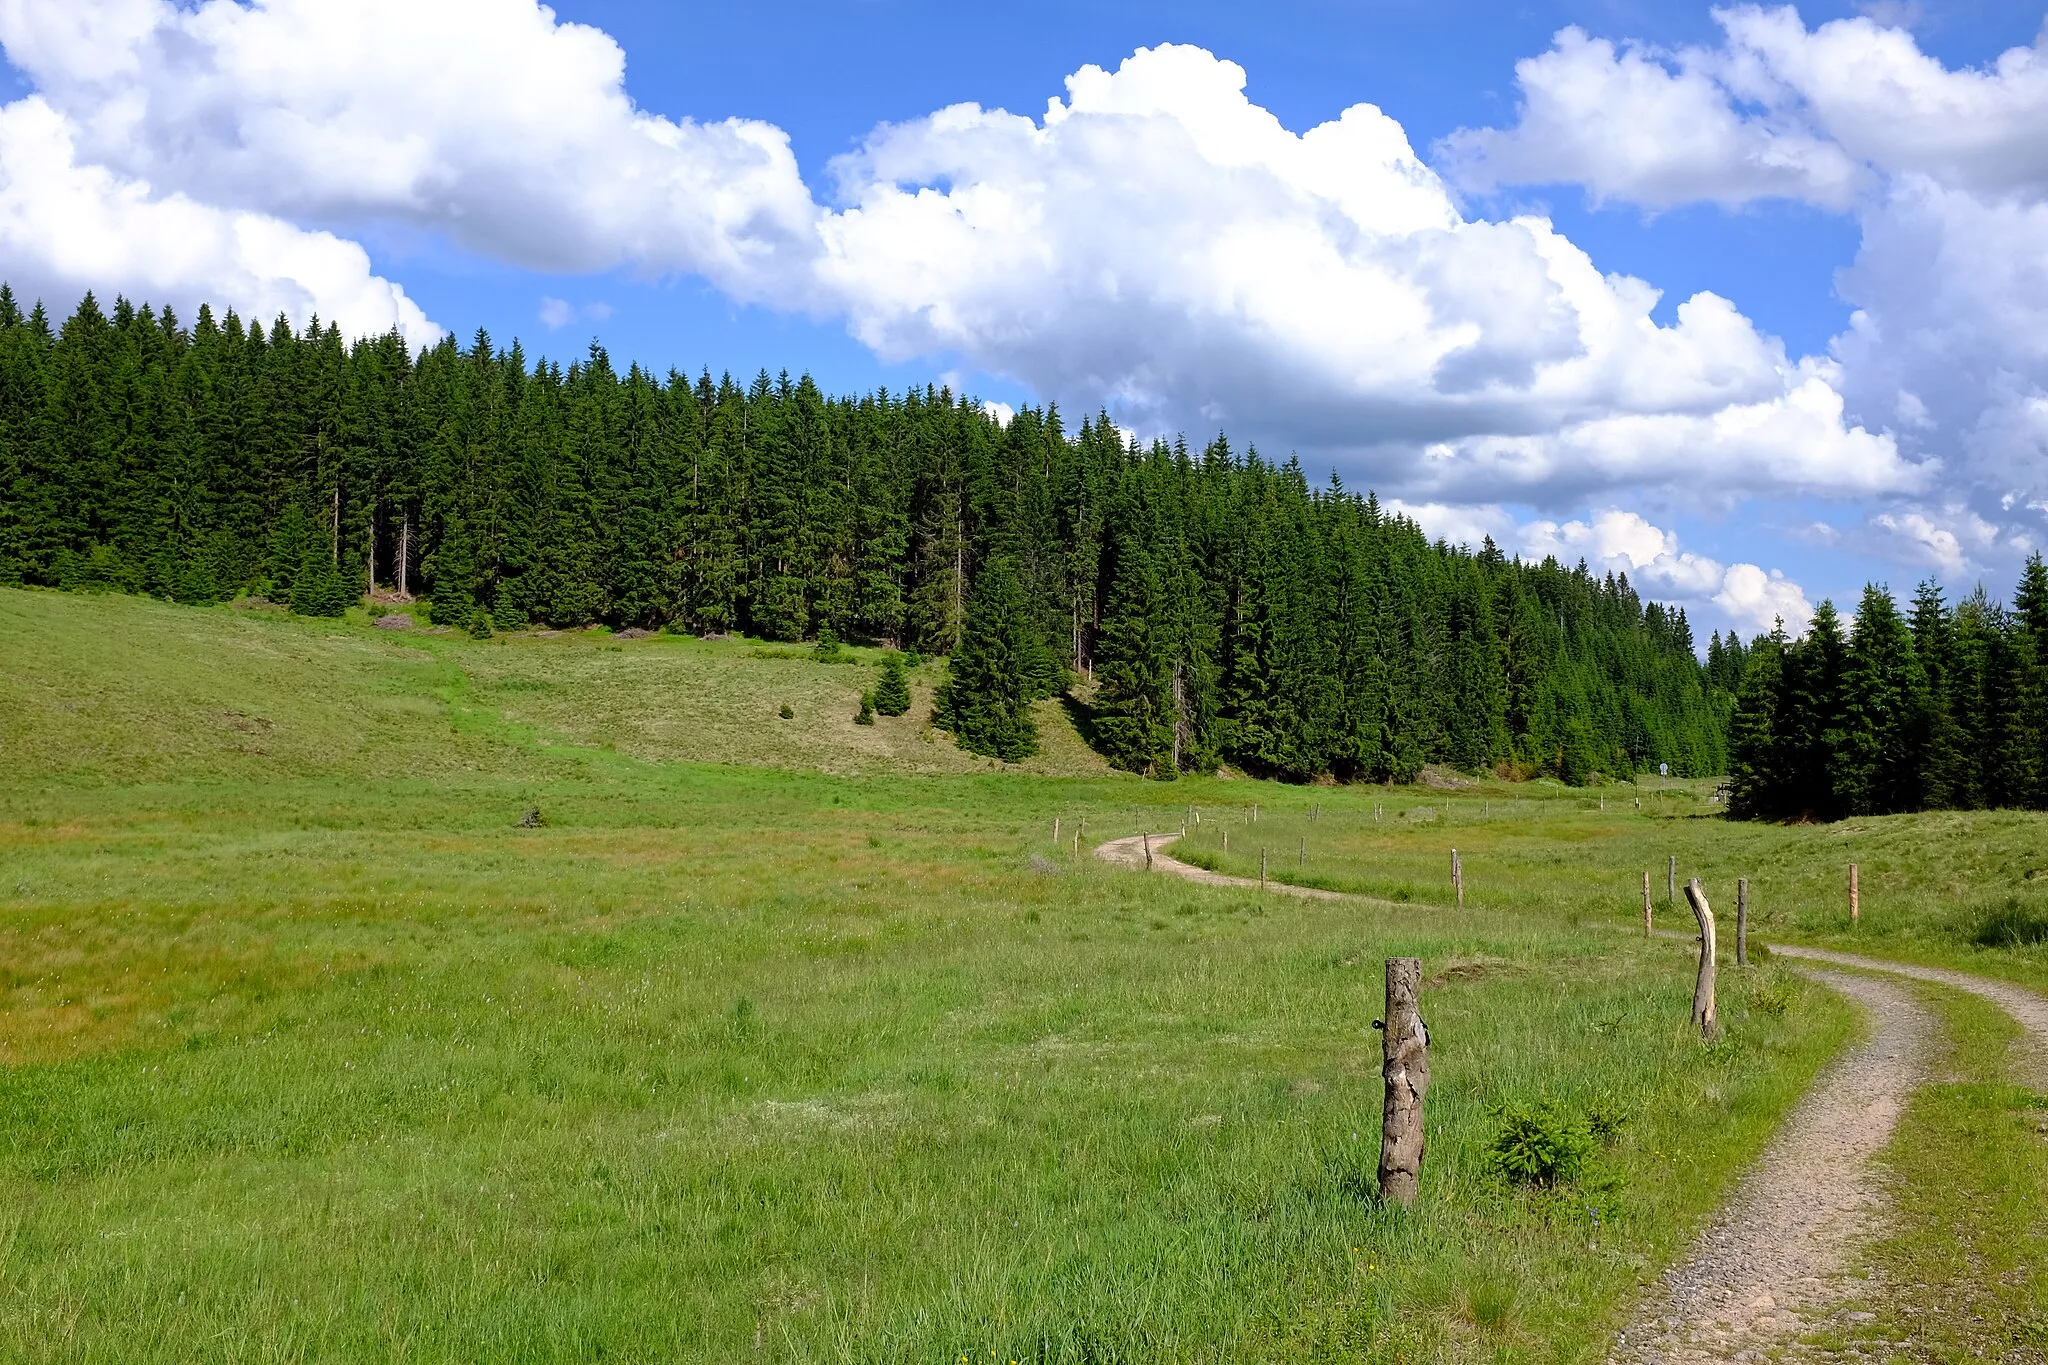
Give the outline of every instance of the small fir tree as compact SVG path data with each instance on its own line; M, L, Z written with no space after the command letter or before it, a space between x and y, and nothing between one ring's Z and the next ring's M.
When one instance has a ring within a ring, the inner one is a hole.
M881 715L894 717L906 714L911 704L911 695L907 671L901 654L892 652L882 661L878 681L873 693L874 709Z
M855 718L855 724L865 726L873 726L875 722L875 701L873 693L865 692L861 695L859 709Z

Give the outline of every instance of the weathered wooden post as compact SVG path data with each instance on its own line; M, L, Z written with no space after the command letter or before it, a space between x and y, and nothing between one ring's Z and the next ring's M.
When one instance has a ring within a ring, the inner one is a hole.
M1650 872L1646 870L1643 875L1642 900L1644 930L1646 938L1653 934L1653 909Z
M1700 933L1700 948L1692 1016L1693 1022L1699 1026L1705 1041L1713 1042L1718 1034L1716 1006L1716 949L1715 926L1710 906L1697 878L1691 878L1685 892L1697 919Z
M1149 833L1143 833L1141 837L1143 844L1146 870L1151 870L1153 866L1152 854L1149 841Z
M1457 906L1461 908L1464 902L1464 891L1462 883L1462 866L1460 856L1457 850L1453 849L1451 853L1451 877Z
M1384 1091L1382 1143L1378 1171L1381 1200L1409 1207L1416 1200L1425 1147L1424 1100L1429 1080L1427 1031L1419 1013L1420 963L1418 958L1391 958L1385 962L1385 1017L1374 1024L1383 1031L1383 1069Z
M1299 844L1299 853L1298 862L1299 868L1305 870L1306 864L1306 851L1305 838L1301 838Z
M1738 966L1748 966L1747 941L1747 934L1749 911L1749 880L1741 877L1738 881L1737 929L1736 953Z
M1267 849L1261 845L1260 854L1260 883L1262 891L1266 890L1268 881L1267 864Z
M1858 882L1858 865L1852 862L1849 866L1849 906L1852 925L1856 924L1860 919L1859 887Z
M1224 853L1227 854L1229 836L1227 826L1222 829L1222 848Z
M1060 818L1056 816L1053 828L1052 841L1056 846L1060 841Z
M1675 905L1677 892L1676 875L1676 855L1670 855L1668 859L1667 876L1667 903Z

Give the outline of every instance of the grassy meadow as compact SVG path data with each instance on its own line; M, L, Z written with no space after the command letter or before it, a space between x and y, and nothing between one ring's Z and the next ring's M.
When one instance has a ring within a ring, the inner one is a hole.
M1721 1045L1689 1036L1689 945L1639 936L1640 873L1673 852L1732 908L1732 875L1752 875L1768 930L1847 939L1828 896L1839 864L1863 858L1864 941L2038 980L2039 949L1972 946L1980 904L2027 895L2048 827L2039 817L1930 816L1827 830L1726 826L1696 787L1659 796L1487 784L1457 791L1301 788L1227 779L1155 784L1105 772L1057 704L1041 708L1046 753L1020 772L961 754L928 726L929 666L908 717L851 724L873 667L815 662L800 648L581 633L470 638L109 597L0 590L0 1358L22 1360L1587 1361L1855 1024L1837 998L1770 964L1723 977ZM1423 1200L1409 1213L1375 1206L1381 959L1423 957L1433 1068ZM1390 904L1308 902L1152 879L1084 856L1102 837L1178 827L1193 806L1188 856L1254 874L1263 840L1275 875L1364 891ZM1549 1105L1606 1133L1588 1179L1552 1190L1509 1188L1484 1160L1498 1104ZM1467 906L1445 904L1450 847L1465 855Z

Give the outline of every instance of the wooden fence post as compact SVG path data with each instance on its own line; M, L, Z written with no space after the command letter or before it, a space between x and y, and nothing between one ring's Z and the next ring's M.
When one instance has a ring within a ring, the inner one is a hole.
M1146 869L1151 870L1153 866L1152 854L1149 841L1149 833L1145 833L1140 836L1143 843Z
M1384 1085L1382 1143L1378 1171L1381 1200L1409 1207L1417 1197L1425 1144L1423 1105L1428 1083L1427 1031L1419 1013L1420 963L1418 958L1391 958L1385 962L1385 1018L1374 1023L1383 1030L1383 1075Z
M1736 953L1738 966L1748 966L1747 937L1749 910L1749 880L1741 877L1738 881L1737 925Z
M1299 867L1305 870L1306 864L1306 853L1305 838L1301 838L1299 848Z
M1457 850L1453 849L1451 853L1451 876L1457 905L1461 908L1464 902L1464 890L1462 882L1462 866L1460 856Z
M1852 862L1849 866L1849 906L1852 925L1856 924L1860 919L1859 887L1858 882L1858 865Z
M1262 891L1266 889L1268 881L1267 866L1267 849L1261 845L1260 854L1260 883Z
M1676 855L1670 855L1668 859L1667 876L1667 903L1675 905L1677 893L1676 872Z
M1646 937L1651 936L1653 932L1653 909L1650 872L1646 870L1643 874L1642 899L1644 932Z
M1056 817L1054 822L1052 840L1056 846L1060 841L1060 818Z
M1718 1034L1716 1010L1716 945L1714 920L1710 906L1697 878L1691 878L1685 892L1697 919L1700 933L1700 948L1692 1016L1693 1022L1699 1026L1705 1041L1713 1042Z

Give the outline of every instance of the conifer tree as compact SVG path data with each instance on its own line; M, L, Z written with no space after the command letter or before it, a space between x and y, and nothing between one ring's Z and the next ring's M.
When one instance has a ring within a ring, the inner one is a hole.
M879 677L873 695L875 708L881 715L894 717L907 714L911 703L911 693L903 656L899 652L890 651L882 661Z
M1014 570L1008 560L997 560L983 569L970 598L960 642L949 662L948 676L936 697L935 722L952 732L960 746L970 752L1017 762L1037 751L1037 732L1031 712L1030 679L1035 651L1030 620Z
M1873 583L1863 590L1842 678L1841 737L1836 754L1835 801L1847 814L1887 814L1919 808L1926 752L1926 678L1913 652L1910 634L1888 591Z

